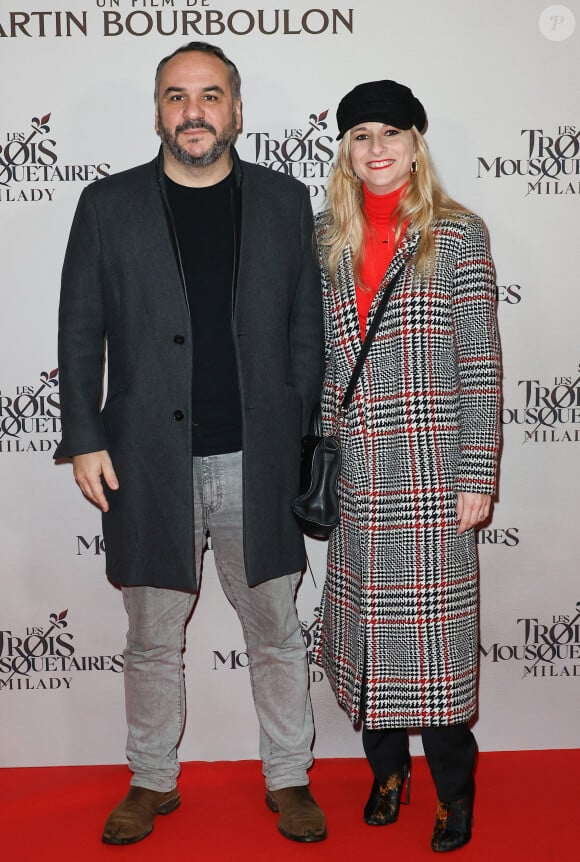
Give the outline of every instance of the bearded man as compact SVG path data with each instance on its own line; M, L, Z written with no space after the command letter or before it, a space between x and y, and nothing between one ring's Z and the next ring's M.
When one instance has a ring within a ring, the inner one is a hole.
M150 834L156 814L167 814L179 806L177 749L185 721L183 657L185 630L199 587L203 553L211 536L218 579L240 619L247 647L253 695L260 728L260 750L269 809L279 813L278 828L288 838L309 843L326 837L325 817L308 790L313 727L305 646L293 599L305 561L304 541L289 505L298 492L301 437L322 387L323 353L320 281L312 250L312 213L307 189L293 179L240 160L233 145L242 123L239 72L218 47L193 41L159 62L155 81L156 130L162 142L158 157L152 162L94 183L82 193L71 230L63 271L59 324L59 353L63 438L55 457L72 457L75 478L85 497L102 510L108 578L120 587L129 620L124 675L128 728L127 757L132 774L130 791L108 818L102 838L107 844L132 844ZM100 408L105 347L107 352L107 394Z

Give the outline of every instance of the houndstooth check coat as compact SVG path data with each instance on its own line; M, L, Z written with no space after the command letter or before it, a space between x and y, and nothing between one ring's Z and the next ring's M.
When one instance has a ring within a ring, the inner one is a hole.
M412 262L419 236L407 230L369 311L369 325L385 285L403 264L405 272L390 299L345 418L335 420L361 344L350 250L346 250L339 266L335 284L331 284L323 250L321 256L326 353L326 370L322 405L325 430L338 429L343 458L339 480L341 518L329 541L328 566L317 638L317 654L339 702L355 724L361 716L370 729L457 724L468 720L475 713L478 647L478 579L474 530L457 535L457 491L494 494L499 444L500 366L495 311L495 277L485 229L479 218L471 214L435 223L435 266L430 278L419 278ZM317 218L318 237L324 231L325 213Z

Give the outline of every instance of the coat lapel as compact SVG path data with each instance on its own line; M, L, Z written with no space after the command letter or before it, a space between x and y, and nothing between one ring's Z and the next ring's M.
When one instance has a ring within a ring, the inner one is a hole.
M332 288L334 295L334 306L338 311L338 336L341 342L341 346L345 353L353 369L362 344L356 296L356 286L353 271L351 249L347 246L344 250L338 266L335 281Z
M408 266L416 251L419 240L419 231L411 234L408 230L399 244L383 278L381 285L374 298L370 308L367 320L367 326L371 323L372 319L381 300L382 295L385 288L402 267ZM404 289L409 277L407 273L394 291L394 295Z
M335 306L338 310L340 331L344 349L353 368L362 345L356 295L356 285L353 271L351 250L348 246L344 251L337 270L336 282L333 288ZM373 301L368 317L369 324L380 301L384 288L396 274L402 266L409 264L415 254L419 240L419 232L411 233L407 231L399 245L391 262L386 271L380 287ZM407 280L406 276L397 288L397 292L403 289Z

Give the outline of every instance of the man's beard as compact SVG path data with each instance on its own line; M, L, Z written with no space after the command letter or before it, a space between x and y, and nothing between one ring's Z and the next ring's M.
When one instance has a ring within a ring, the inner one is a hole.
M173 133L159 121L158 126L158 134L164 144L176 160L187 166L199 168L207 167L217 161L235 140L237 131L233 122L219 136L213 126L203 120L193 121L189 120L176 127ZM206 130L215 136L213 144L207 152L196 157L178 143L178 135L185 130L201 128Z

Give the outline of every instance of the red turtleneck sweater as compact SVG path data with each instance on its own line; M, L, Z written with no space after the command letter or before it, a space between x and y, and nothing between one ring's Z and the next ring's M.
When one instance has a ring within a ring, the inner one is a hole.
M364 207L368 222L361 275L364 287L356 286L356 297L362 338L365 338L368 312L395 252L395 221L393 217L394 210L407 189L407 184L387 194L377 195L369 191L363 183Z

